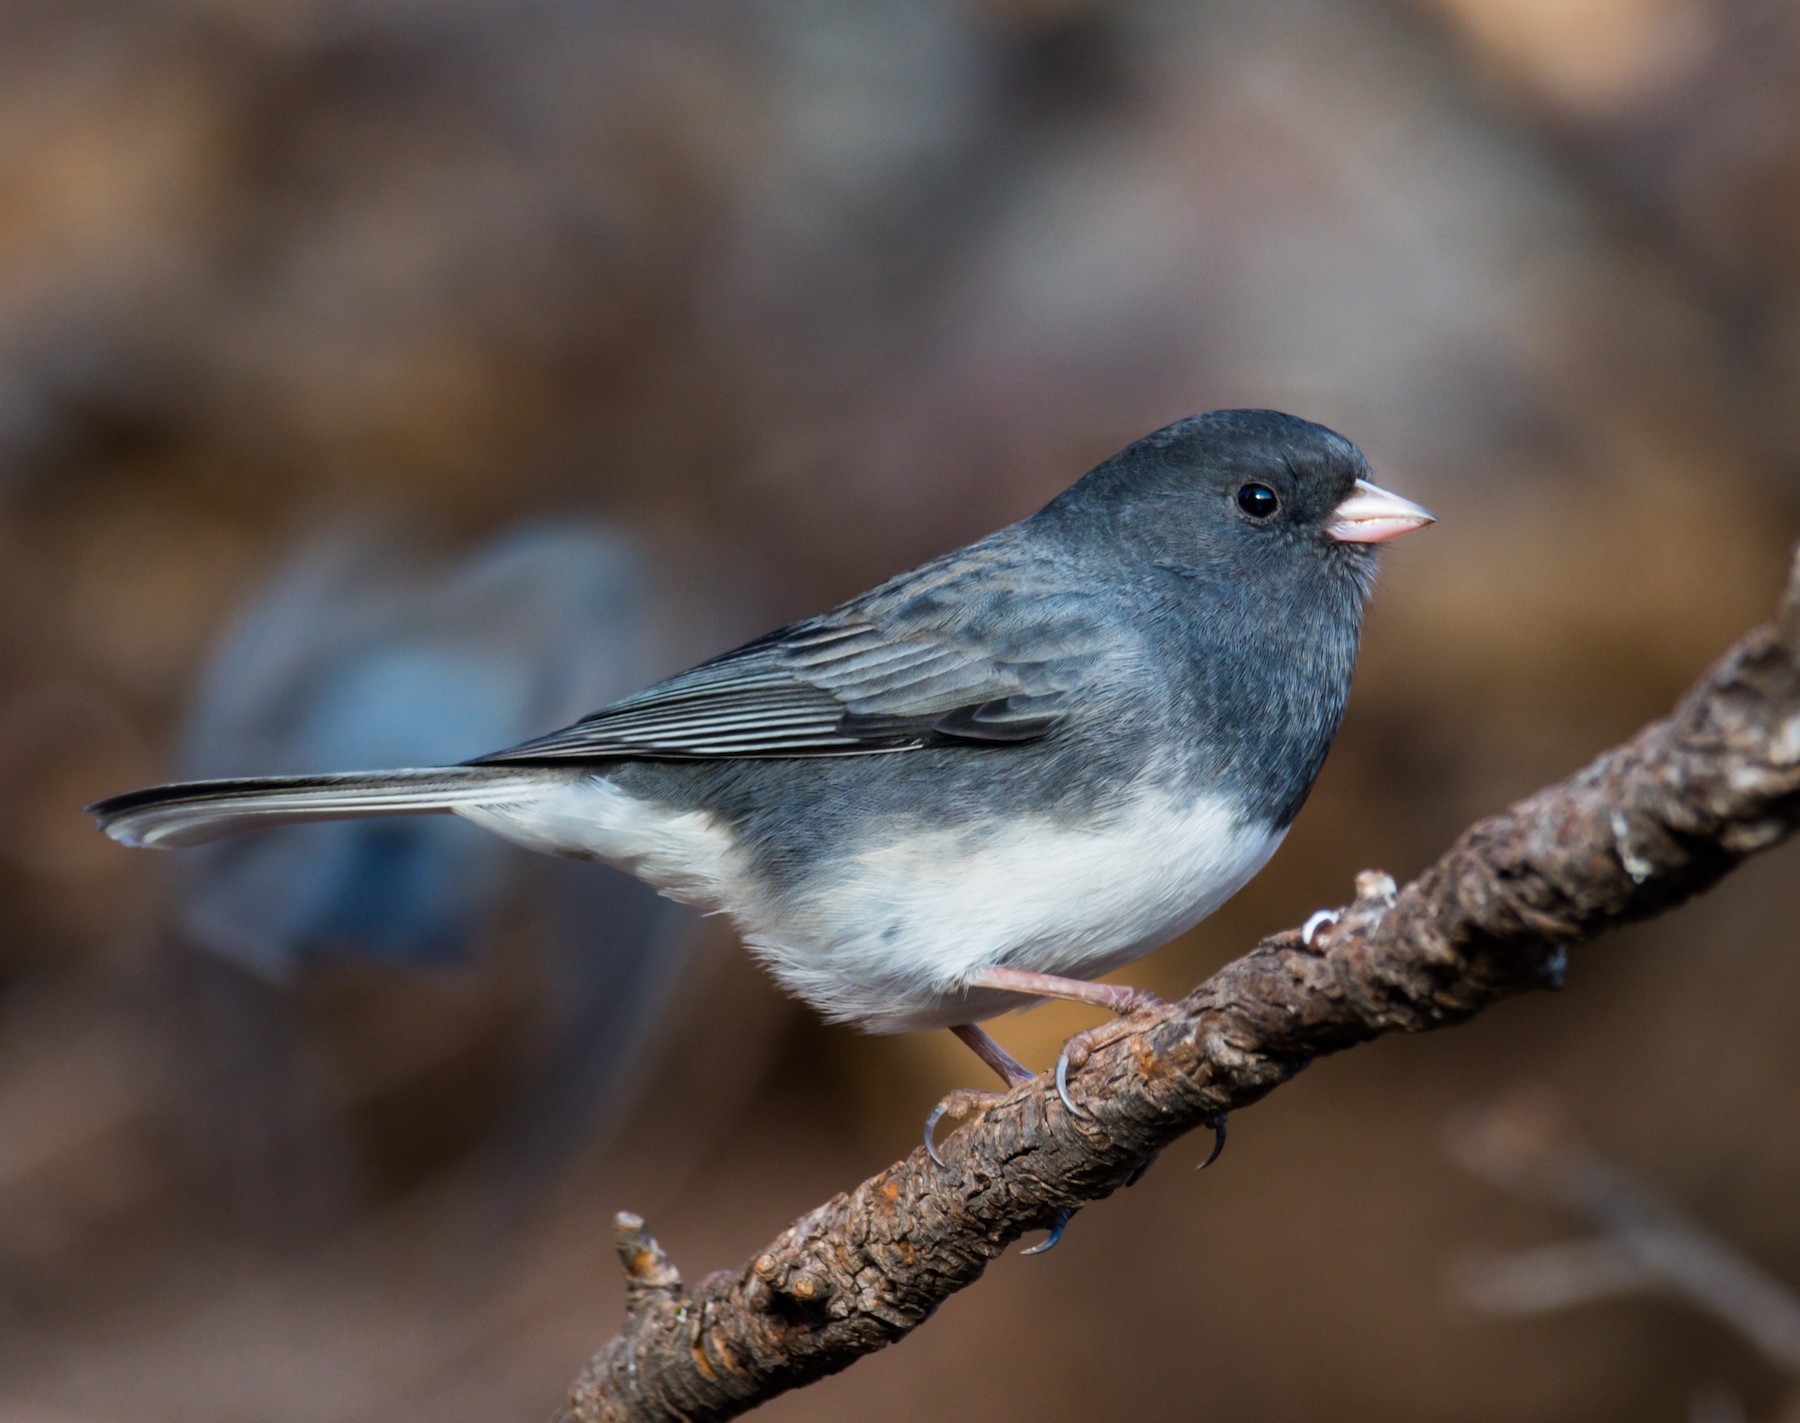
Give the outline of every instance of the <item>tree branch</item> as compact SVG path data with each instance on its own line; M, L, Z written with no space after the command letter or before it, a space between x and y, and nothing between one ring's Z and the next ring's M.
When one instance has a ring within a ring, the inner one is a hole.
M948 1141L940 1168L920 1150L799 1219L741 1270L713 1274L690 1295L636 1217L620 1216L617 1230L629 1281L627 1320L574 1385L562 1423L727 1419L900 1339L1025 1232L1105 1197L1140 1173L1163 1146L1222 1113L1248 1106L1319 1057L1394 1031L1416 1032L1462 1021L1505 996L1561 984L1567 948L1612 927L1661 913L1709 887L1747 857L1781 842L1800 822L1800 567L1798 563L1780 616L1742 639L1672 711L1577 774L1468 829L1444 856L1403 889L1372 871L1359 877L1355 905L1309 948L1294 930L1270 937L1175 1004L1110 1025L1069 1080L1086 1116L1069 1115L1045 1077L1020 1087Z

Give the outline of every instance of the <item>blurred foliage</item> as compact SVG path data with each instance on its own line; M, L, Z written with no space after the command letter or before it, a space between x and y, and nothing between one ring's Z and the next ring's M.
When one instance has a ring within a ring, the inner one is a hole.
M611 1209L642 1209L688 1272L735 1263L791 1217L913 1145L923 1111L971 1068L949 1036L863 1040L795 1013L719 935L643 1068L650 1086L620 1134L581 1140L526 1222L498 1228L480 1144L505 1128L500 1082L533 1031L526 925L502 919L477 963L433 978L345 966L292 989L318 1120L350 1143L293 1156L284 1189L329 1192L328 1160L364 1163L345 1210L248 1225L212 1138L248 1125L209 1108L216 1082L191 1050L208 994L166 932L169 863L110 846L76 812L85 800L167 773L208 652L298 539L321 524L379 523L448 558L523 517L628 523L707 653L1023 514L1130 438L1190 411L1238 403L1282 407L1341 428L1443 524L1389 558L1347 726L1317 794L1271 869L1215 919L1129 976L1177 992L1259 934L1342 898L1363 866L1410 873L1470 819L1570 768L1655 713L1775 596L1800 501L1800 12L1775 0L1121 0L665 0L9 0L0 13L0 937L0 1415L36 1419L478 1419L543 1415L620 1309L603 1233ZM1179 1152L1039 1260L1007 1260L907 1344L769 1409L771 1417L1675 1418L1717 1382L1774 1418L1783 1385L1739 1341L1653 1301L1504 1324L1474 1317L1443 1289L1443 1262L1470 1242L1528 1244L1556 1227L1461 1180L1436 1146L1443 1116L1523 1075L1549 1083L1595 1142L1777 1275L1800 1280L1800 1045L1787 861L1776 855L1698 906L1579 958L1568 990L1428 1041L1385 1043L1320 1068L1235 1124L1227 1160L1197 1181ZM1044 1063L1082 1015L1047 1008L998 1029L1027 1062Z

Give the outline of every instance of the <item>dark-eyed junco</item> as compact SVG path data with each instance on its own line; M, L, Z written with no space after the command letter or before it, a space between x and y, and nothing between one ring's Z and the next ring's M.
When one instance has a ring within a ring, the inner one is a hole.
M950 1026L1011 1084L1029 1075L974 1024L1037 999L1056 996L1129 1012L1148 995L1089 980L1136 959L1213 911L1264 866L1306 798L1343 715L1378 542L1432 522L1419 506L1373 486L1362 454L1331 430L1278 412L1226 410L1183 420L1140 440L1097 468L1035 515L548 735L453 767L168 785L116 796L91 808L108 834L128 844L177 847L288 820L450 811L529 847L622 865L673 897L729 913L780 983L830 1018L882 1032Z

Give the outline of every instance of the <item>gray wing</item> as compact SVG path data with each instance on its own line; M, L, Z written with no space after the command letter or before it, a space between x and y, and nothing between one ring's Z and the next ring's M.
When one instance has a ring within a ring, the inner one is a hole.
M1063 721L1109 648L1095 598L1055 587L1056 580L1022 556L981 544L896 579L830 613L786 628L636 694L555 733L479 759L481 763L576 759L671 759L837 755L915 748L936 742L1012 744L1042 738Z

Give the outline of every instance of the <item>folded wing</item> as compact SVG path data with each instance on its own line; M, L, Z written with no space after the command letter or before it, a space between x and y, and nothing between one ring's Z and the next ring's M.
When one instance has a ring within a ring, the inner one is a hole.
M1043 587L1028 561L991 546L982 557L968 549L894 580L828 614L785 628L608 707L563 730L479 759L483 764L592 759L674 759L835 755L914 749L931 743L1022 743L1044 737L1065 720L1108 649L1092 598Z

